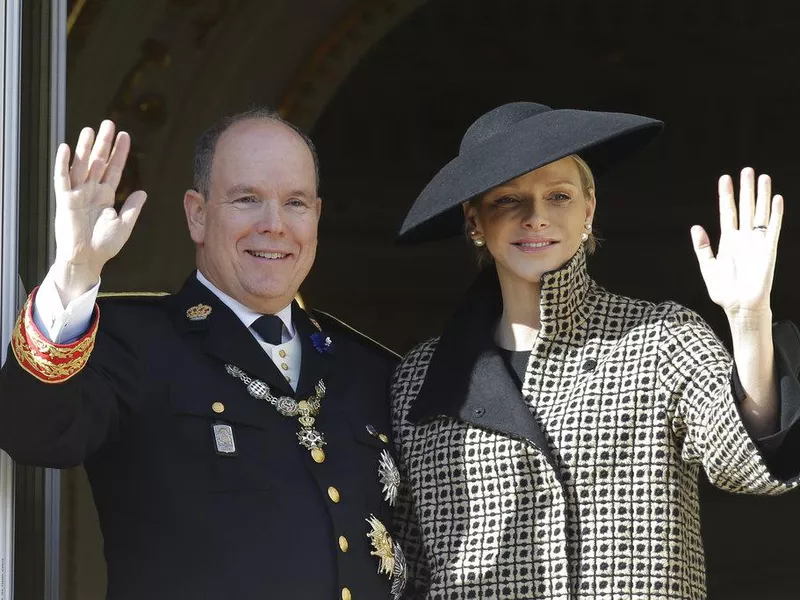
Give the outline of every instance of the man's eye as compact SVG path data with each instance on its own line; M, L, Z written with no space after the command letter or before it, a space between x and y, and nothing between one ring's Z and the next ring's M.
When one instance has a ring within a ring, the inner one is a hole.
M257 202L257 198L255 196L249 195L251 196L245 196L235 199L235 201L233 202L240 203L250 203Z
M290 206L301 208L306 206L305 202L299 199L294 198L287 201Z

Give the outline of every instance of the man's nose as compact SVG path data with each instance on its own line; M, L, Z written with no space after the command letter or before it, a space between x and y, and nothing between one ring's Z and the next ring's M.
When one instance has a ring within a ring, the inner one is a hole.
M279 204L278 202L263 202L262 209L258 224L258 228L259 232L281 233L283 228L282 217Z

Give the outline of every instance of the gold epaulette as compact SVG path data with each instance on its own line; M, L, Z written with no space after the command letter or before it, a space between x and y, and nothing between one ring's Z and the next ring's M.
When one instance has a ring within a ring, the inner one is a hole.
M81 371L85 366L94 347L99 321L99 307L95 306L92 322L86 334L79 339L69 344L55 344L39 331L33 319L33 301L38 287L29 296L16 322L11 338L12 351L20 367L40 381L49 384L63 383Z
M158 298L170 295L168 292L100 292L97 297L102 299L109 298Z
M344 330L352 334L366 344L387 354L396 359L402 359L400 355L381 343L370 337L330 314L323 311L313 310L313 314L319 318L325 325L329 324Z

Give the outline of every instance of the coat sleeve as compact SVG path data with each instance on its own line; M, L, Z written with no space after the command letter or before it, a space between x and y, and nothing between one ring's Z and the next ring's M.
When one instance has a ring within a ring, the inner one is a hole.
M430 583L430 568L426 554L416 510L409 470L409 463L412 452L414 425L406 419L414 394L413 390L418 389L424 375L424 368L421 374L414 358L415 350L412 350L396 369L391 386L392 431L399 458L398 465L401 480L394 516L394 525L395 535L403 551L407 564L407 581L404 598L413 599L426 598Z
M763 449L747 432L739 410L739 399L735 389L732 358L708 325L695 313L678 305L670 304L664 317L658 371L658 383L671 408L671 425L683 460L689 463L702 465L711 483L723 490L735 493L768 494L780 494L796 486L796 478L783 478L771 469Z
M773 339L778 383L780 392L780 421L778 431L767 437L757 440L757 444L764 453L771 471L782 479L789 480L800 475L800 332L794 323L787 321L780 321L773 326ZM733 387L739 397L744 399L744 392L734 366Z
M53 345L36 329L31 316L30 298L16 324L7 361L0 372L0 447L19 463L58 468L75 467L117 435L125 404L136 394L137 382L141 380L141 366L135 354L119 333L99 326L100 313L98 308L88 335L68 345Z

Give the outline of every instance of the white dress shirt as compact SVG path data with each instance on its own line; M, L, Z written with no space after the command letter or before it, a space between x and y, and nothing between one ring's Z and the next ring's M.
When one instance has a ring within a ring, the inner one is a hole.
M44 280L38 290L35 298L33 315L36 326L52 342L58 344L67 344L81 337L89 328L100 285L99 281L94 287L64 307L53 279L48 275ZM197 279L234 313L248 329L265 352L284 376L293 389L297 387L301 363L301 344L291 318L291 303L276 314L283 322L282 343L278 345L268 344L250 326L262 315L250 309L220 290L197 270Z

